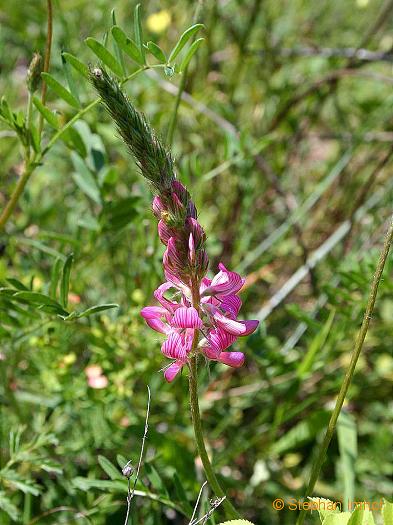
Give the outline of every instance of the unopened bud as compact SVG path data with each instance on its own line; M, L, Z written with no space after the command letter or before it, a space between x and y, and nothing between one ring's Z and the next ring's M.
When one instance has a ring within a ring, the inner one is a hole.
M41 78L41 74L42 58L39 53L35 53L30 63L27 73L26 81L28 89L30 93L34 93L38 89Z
M132 475L134 471L134 467L132 465L130 460L123 468L122 471L123 476L127 478L130 478Z

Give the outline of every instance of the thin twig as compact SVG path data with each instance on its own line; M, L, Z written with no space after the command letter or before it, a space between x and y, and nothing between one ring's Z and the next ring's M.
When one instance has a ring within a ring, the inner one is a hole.
M327 451L335 430L336 424L354 374L357 362L361 352L368 330L374 309L378 291L386 261L393 241L393 217L392 215L390 223L380 255L376 270L371 286L368 300L361 327L358 333L352 354L350 363L347 370L336 401L335 407L333 411L322 443L320 447L318 455L313 465L309 481L304 498L306 499L311 495L316 483L326 456ZM305 518L305 510L303 509L300 513L297 520L296 525L302 525Z
M201 497L205 486L206 486L207 482L206 480L201 487L193 510L193 513L190 520L189 525L192 525L199 503Z
M226 498L226 496L222 496L224 497L218 498L213 502L211 507L207 513L197 520L194 521L189 524L191 525L197 525L202 522L202 525L206 525L205 524L210 517Z
M131 507L131 503L135 493L136 484L138 480L140 469L142 462L145 443L148 430L148 422L150 410L150 406L151 394L149 386L147 384L148 396L148 400L147 404L145 424L144 431L138 465L132 489L131 488L130 480L130 476L128 476L128 483L127 506L127 511L125 520L124 525L128 525L128 523Z

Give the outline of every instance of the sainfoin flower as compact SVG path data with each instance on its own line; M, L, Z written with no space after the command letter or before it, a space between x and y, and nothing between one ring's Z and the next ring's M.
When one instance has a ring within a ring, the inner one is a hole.
M239 274L230 271L220 262L219 271L212 279L206 278L208 259L204 246L206 235L198 222L196 209L183 185L175 179L171 192L162 197L155 197L153 204L153 212L159 220L158 227L159 236L166 248L163 258L164 271L167 280L153 293L160 306L149 306L142 309L141 313L149 327L167 336L160 351L173 362L165 369L164 375L167 381L172 381L181 370L193 353L202 353L207 359L221 362L232 367L242 367L245 357L243 353L228 350L238 337L248 335L255 331L259 322L255 320L243 321L237 319L242 303L238 294L245 281ZM198 332L198 344L193 348L196 332Z

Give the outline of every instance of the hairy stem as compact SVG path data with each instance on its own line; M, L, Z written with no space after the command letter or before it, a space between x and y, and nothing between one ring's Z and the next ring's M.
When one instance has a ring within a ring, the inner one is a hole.
M393 215L388 229L371 286L368 300L361 327L357 336L350 363L347 370L337 398L336 403L327 428L326 433L315 461L312 467L310 478L305 495L305 499L311 495L320 474L322 466L324 462L328 448L334 433L336 424L346 396L353 377L356 365L364 343L372 316L376 300L378 289L382 276L385 265L393 239ZM297 520L296 525L303 525L306 510L304 508L300 513Z
M217 479L207 453L204 441L201 417L200 413L198 395L197 370L197 360L198 358L196 354L199 336L198 332L196 329L193 341L191 352L191 357L189 365L189 386L191 414L195 437L197 445L197 449L202 462L206 477L211 488L218 498L223 498L225 494ZM228 518L235 519L241 518L227 497L222 504ZM199 294L198 287L194 285L192 288L193 296L193 306L199 311Z

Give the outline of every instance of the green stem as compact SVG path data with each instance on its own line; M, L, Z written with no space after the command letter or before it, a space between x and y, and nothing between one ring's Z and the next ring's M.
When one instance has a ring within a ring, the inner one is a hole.
M388 229L371 286L368 300L361 327L358 334L352 354L350 363L347 370L337 398L336 403L317 457L312 467L310 478L305 495L305 499L311 495L320 474L322 466L324 462L328 448L334 433L336 424L346 396L353 377L356 365L362 349L372 316L376 300L378 289L384 268L393 240L393 215ZM300 513L297 520L296 525L302 525L304 521L306 511L304 508Z
M0 231L4 228L8 220L16 206L20 196L21 195L28 180L34 168L31 164L25 164L24 170L12 194L10 199L7 204L0 216Z
M202 423L200 413L198 395L197 370L197 348L199 336L199 332L195 331L194 337L190 354L191 356L189 364L189 381L190 401L191 415L198 452L201 459L207 480L216 497L221 498L226 496L217 479L212 466L205 446L203 434ZM228 518L233 519L239 519L240 517L238 513L228 498L225 498L222 505ZM199 312L199 293L198 288L194 284L193 289L193 305Z
M47 0L47 26L46 45L44 61L43 72L48 72L49 70L51 54L53 31L53 13L52 0ZM44 106L46 102L47 86L44 80L42 83L42 88L41 101ZM38 134L40 138L42 133L43 127L43 117L40 113L38 128Z

